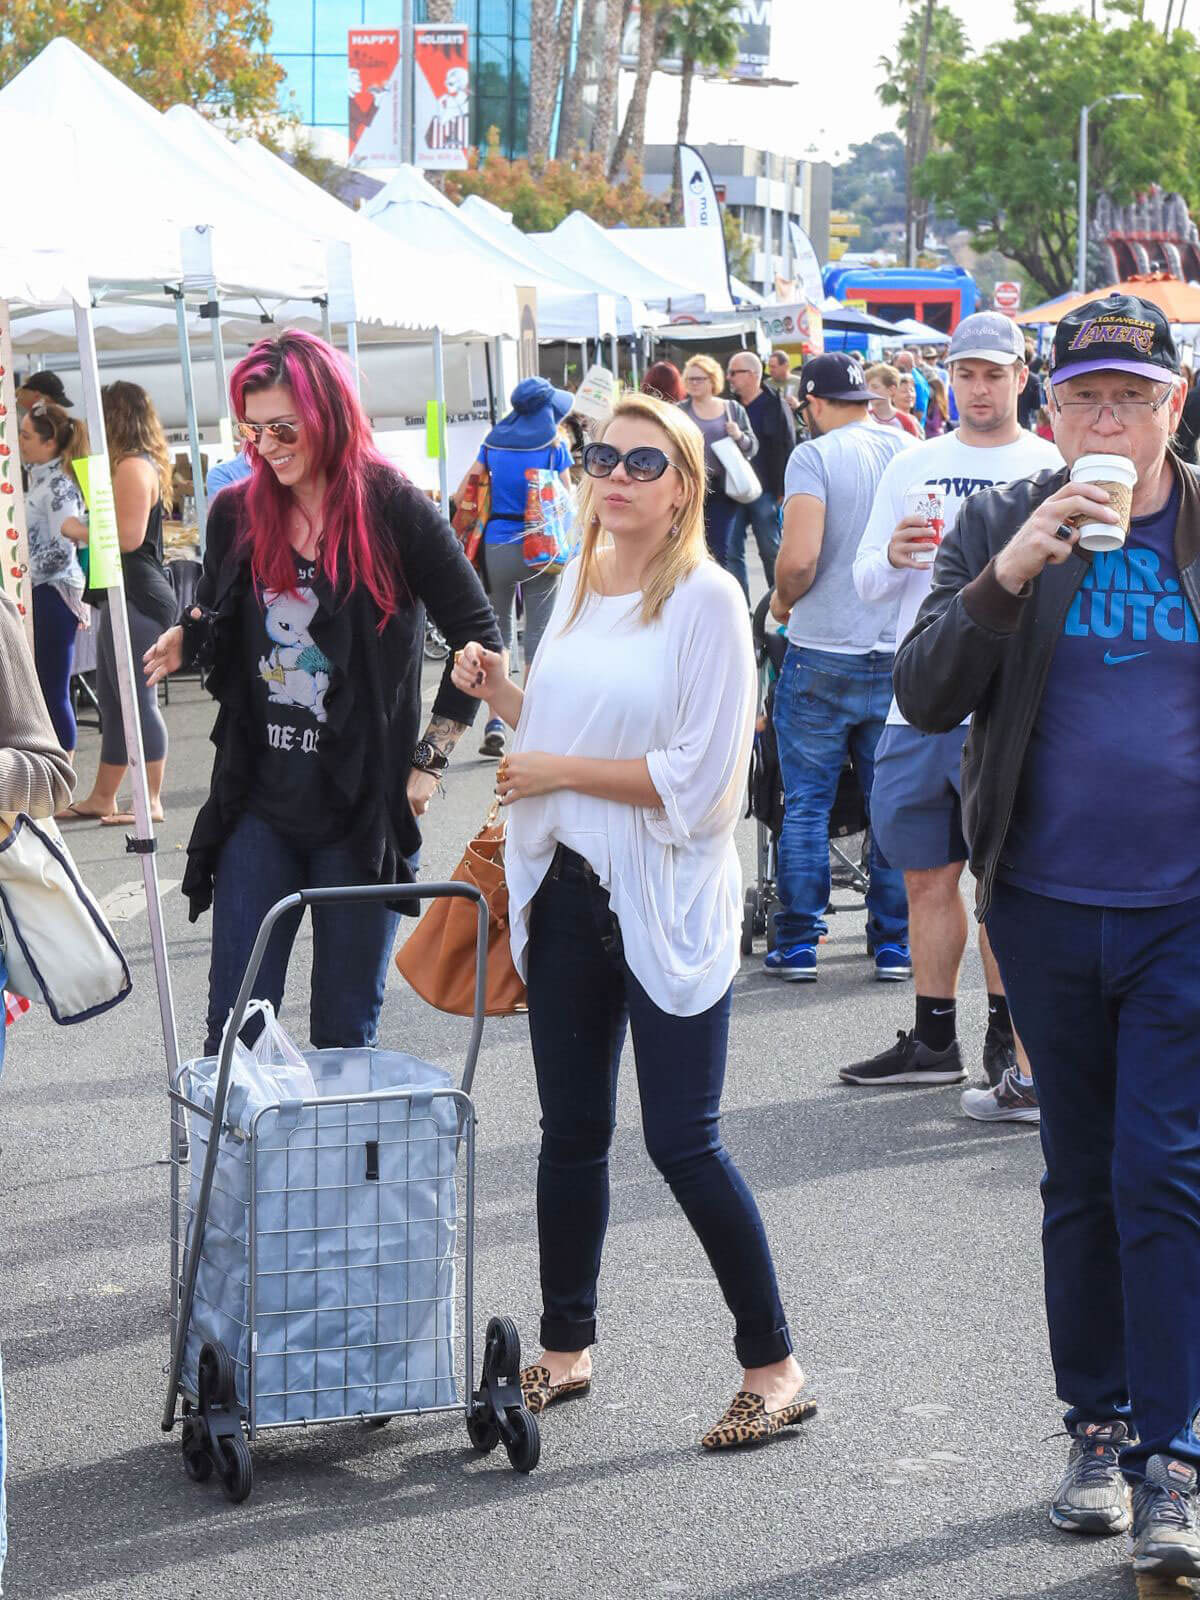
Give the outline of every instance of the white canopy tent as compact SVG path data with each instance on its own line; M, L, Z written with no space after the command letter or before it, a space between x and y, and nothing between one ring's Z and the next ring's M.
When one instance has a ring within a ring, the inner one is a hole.
M510 256L530 270L570 287L595 294L612 295L612 289L577 265L569 265L545 251L535 238L516 227L510 214L478 195L467 195L458 207L459 216L467 218L473 228L500 247ZM650 311L642 301L618 294L615 298L616 312L616 332L622 337L630 336L657 325L662 319Z
M888 345L908 346L913 345L928 345L948 346L951 341L948 334L912 318L899 320L895 324L895 337L883 336L883 344Z
M571 213L552 232L530 235L536 245L564 265L586 261L589 271L611 286L614 292L674 314L694 314L706 310L706 290L686 273L673 271L668 275L639 254L635 244L623 242L625 233L631 237L642 230L607 230L581 212ZM732 309L726 289L723 305L717 309ZM691 236L708 230L684 230Z
M607 229L608 237L621 249L639 261L647 263L664 277L685 287L692 286L703 298L702 311L707 315L729 313L735 309L731 295L723 230L718 227L620 228ZM696 308L677 304L672 309L682 312Z
M412 166L402 166L386 186L366 204L363 213L373 225L399 238L422 240L422 245L446 256L469 260L472 282L503 282L515 292L517 285L536 289L538 330L542 338L574 340L607 337L616 330L612 295L569 285L508 251L508 247L479 229Z

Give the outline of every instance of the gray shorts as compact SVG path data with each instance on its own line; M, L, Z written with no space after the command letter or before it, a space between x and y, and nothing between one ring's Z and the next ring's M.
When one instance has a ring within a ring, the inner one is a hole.
M903 871L927 870L965 861L969 853L963 832L961 806L961 754L968 728L964 725L942 734L925 735L908 725L886 725L876 750L870 805L871 825L875 842L893 868Z

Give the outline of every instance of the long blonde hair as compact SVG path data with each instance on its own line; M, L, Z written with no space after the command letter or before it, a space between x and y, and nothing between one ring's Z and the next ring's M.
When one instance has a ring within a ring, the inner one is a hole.
M105 386L101 392L110 463L113 471L122 460L131 456L148 456L157 474L162 500L169 503L172 497L172 462L164 430L149 395L142 387L129 381L119 380Z
M647 565L643 578L641 621L648 624L657 619L676 587L709 558L705 541L703 509L706 485L703 436L686 412L651 395L631 392L618 401L604 430L615 420L625 418L653 424L669 438L670 454L678 465L686 494L669 535ZM579 617L589 595L601 592L598 583L598 557L604 532L597 508L597 484L604 481L586 478L578 512L582 531L578 583L566 625L570 627Z

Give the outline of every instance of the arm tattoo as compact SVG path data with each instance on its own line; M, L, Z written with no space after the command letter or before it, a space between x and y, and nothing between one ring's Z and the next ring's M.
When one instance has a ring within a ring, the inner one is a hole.
M442 753L449 756L463 733L466 731L466 725L455 722L447 718L435 715L431 719L423 738L433 745Z

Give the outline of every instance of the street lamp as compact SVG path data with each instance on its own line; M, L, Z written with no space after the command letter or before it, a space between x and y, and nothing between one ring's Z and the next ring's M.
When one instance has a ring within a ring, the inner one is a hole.
M1139 101L1145 98L1139 93L1116 92L1105 96L1092 103L1081 108L1079 138L1079 173L1077 198L1078 216L1077 291L1082 294L1086 288L1088 153L1088 129L1090 112L1102 105L1117 101Z

